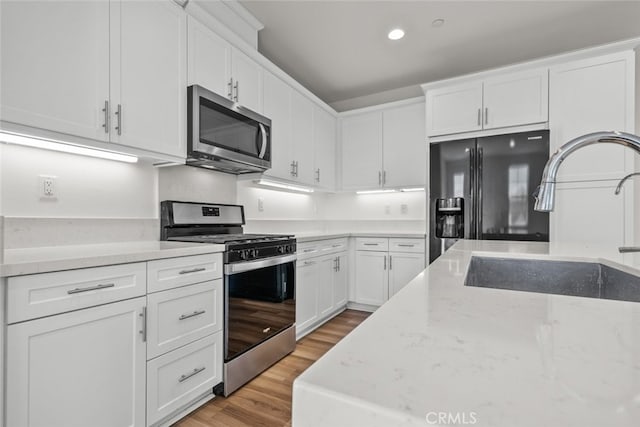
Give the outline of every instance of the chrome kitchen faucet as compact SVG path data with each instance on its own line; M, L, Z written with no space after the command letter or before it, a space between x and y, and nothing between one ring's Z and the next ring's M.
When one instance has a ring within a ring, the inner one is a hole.
M560 164L572 153L583 147L600 143L610 143L622 145L631 148L640 154L640 137L632 134L614 131L607 132L597 132L584 135L576 138L563 145L551 156L546 165L542 175L541 183L536 192L535 196L536 202L534 208L536 211L547 212L552 212L554 207L556 178ZM640 252L640 247L620 247L619 252ZM618 194L622 185L627 179L636 174L636 172L623 178L616 189L616 194Z

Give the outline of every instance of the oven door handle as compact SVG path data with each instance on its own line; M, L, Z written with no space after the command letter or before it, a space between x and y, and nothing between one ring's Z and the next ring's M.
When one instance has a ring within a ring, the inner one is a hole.
M278 265L296 261L297 257L296 253L291 255L264 259L253 261L230 264L224 265L224 275L230 275L259 269Z

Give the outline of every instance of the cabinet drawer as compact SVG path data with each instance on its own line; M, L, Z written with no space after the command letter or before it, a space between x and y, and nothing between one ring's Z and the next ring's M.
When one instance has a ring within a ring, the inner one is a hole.
M425 239L403 238L389 238L389 252L402 252L421 253L425 252Z
M338 252L345 251L347 248L347 238L341 238L337 239L333 239L327 240L321 242L320 251L323 254Z
M297 254L297 259L300 260L308 259L308 258L320 255L320 251L323 241L314 241L312 242L298 243L296 252Z
M144 295L146 291L146 263L131 263L111 266L81 269L21 276L8 278L8 323L12 323L103 304Z
M161 291L191 284L217 279L222 277L222 254L207 254L201 255L157 260L148 262L147 268L148 276L148 293Z
M151 359L215 332L222 330L223 320L223 286L222 279L215 280L152 294L147 297L148 305L148 332L147 359Z
M381 251L387 251L389 246L389 238L356 238L356 250Z
M147 425L151 425L163 419L179 408L191 402L204 394L211 391L213 387L222 381L223 354L222 350L223 342L222 331L220 331L152 360L147 363Z

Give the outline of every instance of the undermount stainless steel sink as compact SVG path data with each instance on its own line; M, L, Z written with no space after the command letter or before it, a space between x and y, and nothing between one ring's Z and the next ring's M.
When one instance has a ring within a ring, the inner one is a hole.
M554 294L627 301L640 302L640 277L603 264L594 262L560 261L472 256L465 281L465 286L470 286Z

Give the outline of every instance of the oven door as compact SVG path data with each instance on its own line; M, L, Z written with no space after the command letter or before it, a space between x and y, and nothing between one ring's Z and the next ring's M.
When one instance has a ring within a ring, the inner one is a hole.
M296 254L253 261L230 264L225 265L225 361L229 361L294 324L295 320L295 274Z

